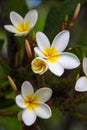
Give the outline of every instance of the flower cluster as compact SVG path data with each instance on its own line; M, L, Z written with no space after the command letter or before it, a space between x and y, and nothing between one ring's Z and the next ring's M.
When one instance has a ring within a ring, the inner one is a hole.
M51 45L50 44L49 40L45 34L41 32L37 32L36 35L36 39L38 46L39 47L35 47L34 50L39 57L38 58L40 57L40 62L37 62L37 58L36 60L35 58L32 64L32 68L35 73L37 73L41 74L41 72L42 71L44 71L44 73L47 69L48 68L43 66L47 66L44 64L47 64L49 70L54 74L58 76L61 76L63 73L65 68L66 69L73 69L79 66L80 64L80 62L76 55L72 54L73 53L63 52L67 46L67 45L69 41L70 34L69 31L65 30L63 31L62 31L58 34L56 36L53 41ZM44 63L43 65L43 61L44 59ZM41 69L41 71L39 70ZM45 69L42 69L43 68Z
M50 42L46 35L42 32L36 32L36 39L37 47L34 47L34 52L36 54L34 58L31 62L31 67L33 72L36 74L42 75L43 74L48 70L50 70L53 74L57 76L61 76L64 72L64 69L74 69L80 65L80 61L76 55L68 52L64 52L69 42L70 37L70 33L68 30L64 30L62 31L56 35L52 42L52 44L50 44ZM21 94L18 94L16 97L16 103L19 107L23 109L22 114L22 119L25 124L25 125L29 126L33 124L36 120L36 117L39 117L45 119L51 117L52 113L50 107L44 102L46 102L50 99L52 95L52 91L50 88L46 88L46 87L41 88L34 93L34 91L33 87L30 82L26 81L24 81L21 88ZM37 21L38 17L38 12L35 10L31 10L25 15L24 19L17 13L13 11L10 14L10 18L13 25L4 25L5 29L15 34L15 36L26 36L34 27ZM84 58L83 63L83 69L86 76L84 76L77 80L75 87L75 90L78 91L87 91L87 58ZM28 55L32 54L30 53L33 53L30 49L30 46L28 40L26 45L28 45L27 50ZM13 84L12 80L9 81ZM16 91L18 91L17 88ZM31 57L33 56L28 56Z

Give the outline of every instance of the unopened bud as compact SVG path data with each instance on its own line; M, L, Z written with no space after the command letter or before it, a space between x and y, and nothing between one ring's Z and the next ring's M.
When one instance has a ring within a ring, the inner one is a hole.
M80 11L81 5L79 2L78 5L76 7L75 12L74 10L73 21L75 21L76 20L78 16Z
M11 85L11 86L16 93L17 95L19 93L15 83L14 83L13 79L9 76L8 75L8 79Z
M68 22L68 13L65 17L65 22Z
M32 53L30 45L28 40L26 38L25 42L25 46L28 57L30 60L31 62L32 58Z
M20 111L17 116L18 119L21 123L22 121L22 111Z

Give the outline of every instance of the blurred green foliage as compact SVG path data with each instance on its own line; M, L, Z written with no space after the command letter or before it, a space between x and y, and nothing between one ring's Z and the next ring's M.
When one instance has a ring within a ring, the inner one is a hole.
M25 52L24 43L24 38L16 38L12 35L9 33L7 33L3 27L6 24L10 23L9 15L12 10L17 12L23 16L23 18L30 8L31 9L27 4L25 0L0 0L0 55L0 107L0 111L9 111L14 112L19 111L15 103L15 95L11 87L7 77L9 75L13 78L19 90L20 90L22 82L25 80L28 80L32 82L35 87L36 90L37 88L37 79L35 75L31 71L31 67ZM48 76L44 78L48 86L50 86L53 90L54 94L53 95L54 106L52 107L53 115L49 120L41 120L40 123L41 130L49 130L47 129L54 130L86 130L87 128L87 101L85 100L84 102L84 94L86 99L87 94L85 91L85 94L73 93L74 86L76 81L76 78L79 74L79 76L83 75L82 64L81 65L78 69L77 69L70 71L66 70L63 76L59 78L47 72ZM87 56L87 0L47 0L43 0L39 6L38 6L34 8L38 10L39 16L38 21L34 29L35 32L39 31L43 31L48 37L51 41L53 40L57 33L61 31L62 29L62 23L64 20L66 15L68 14L69 18L69 23L71 20L76 6L80 1L81 5L81 8L80 13L76 22L71 31L71 34L70 43L67 49L70 52L72 52L78 56L81 62L84 56ZM13 117L3 117L3 119L1 115L0 120L0 130L20 130L22 129L20 124L15 116ZM17 54L19 54L19 59L17 65L15 65L15 62L17 58ZM32 43L32 38L33 32L32 30L29 35L31 41ZM67 104L65 108L63 107L64 103ZM79 105L78 102L77 97L79 97ZM73 101L73 98L75 98L75 101ZM13 60L9 59L13 58ZM70 99L70 101L67 100ZM4 47L5 44L5 49Z

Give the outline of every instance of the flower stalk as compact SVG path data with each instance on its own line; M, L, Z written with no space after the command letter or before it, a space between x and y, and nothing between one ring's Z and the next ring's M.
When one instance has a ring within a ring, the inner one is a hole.
M71 21L70 23L68 20L68 15L65 16L65 20L62 24L62 29L65 30L66 29L67 30L71 30L77 19L80 11L81 5L82 4L78 3L75 9L72 20Z

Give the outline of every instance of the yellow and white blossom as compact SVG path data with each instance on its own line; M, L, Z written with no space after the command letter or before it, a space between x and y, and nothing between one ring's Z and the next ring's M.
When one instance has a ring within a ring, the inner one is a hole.
M75 86L75 90L80 92L84 92L87 91L87 58L85 56L83 59L83 70L85 74L85 76L80 77L77 81Z
M37 57L32 61L31 66L34 73L39 74L41 75L47 71L48 67L48 66L45 60L39 57Z
M16 101L17 105L21 108L23 108L22 115L22 119L25 124L25 125L29 126L33 124L36 120L36 118L37 116L44 119L48 119L52 115L50 107L44 102L47 102L49 100L52 95L52 90L49 88L44 87L39 89L34 93L34 91L33 87L30 82L26 81L24 81L21 88L21 94L20 94L16 96Z
M30 10L25 16L24 18L20 15L14 11L11 11L10 14L10 19L13 25L4 25L5 29L9 31L10 32L14 33L16 37L17 36L24 36L28 34L32 29L35 25L37 21L38 17L38 13L37 10Z
M34 50L38 56L42 58L43 59L45 59L49 69L50 69L51 72L58 76L61 76L63 73L65 68L66 69L73 69L79 66L80 64L80 62L77 56L71 53L65 52L63 52L67 46L67 45L69 41L70 34L69 31L65 30L63 31L62 31L58 34L56 36L53 41L51 45L50 44L49 40L45 34L41 32L37 32L36 35L36 39L38 46L39 47L35 47Z

